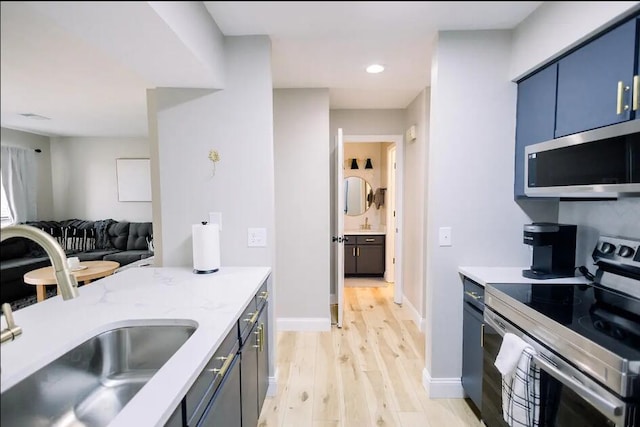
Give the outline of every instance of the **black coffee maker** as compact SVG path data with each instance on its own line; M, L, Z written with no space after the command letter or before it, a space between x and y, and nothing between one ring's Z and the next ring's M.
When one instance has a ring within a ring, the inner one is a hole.
M533 247L532 268L523 271L523 277L534 279L545 279L569 277L575 277L576 238L577 226L569 224L545 223L533 223L524 225L523 243Z

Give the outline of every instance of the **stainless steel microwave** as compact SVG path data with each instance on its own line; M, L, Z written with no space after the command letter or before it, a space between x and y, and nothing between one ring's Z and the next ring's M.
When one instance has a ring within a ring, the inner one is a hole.
M617 124L556 139L531 145L525 148L525 194L534 197L590 198L613 198L633 196L640 196L640 120L632 120Z

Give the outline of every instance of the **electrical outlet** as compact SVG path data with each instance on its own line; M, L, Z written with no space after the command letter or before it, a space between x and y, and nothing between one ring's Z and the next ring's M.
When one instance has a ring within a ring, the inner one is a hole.
M266 228L248 228L248 247L266 247L266 239L267 237Z
M452 231L451 227L440 227L439 230L439 246L452 246L452 237L451 235Z

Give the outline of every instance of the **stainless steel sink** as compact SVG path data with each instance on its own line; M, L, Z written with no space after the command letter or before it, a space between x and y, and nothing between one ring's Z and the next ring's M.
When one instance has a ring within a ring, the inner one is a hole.
M120 327L96 335L34 373L0 395L1 427L16 426L24 427L33 426L106 426L150 379L192 335L196 328L192 325L178 325L173 324Z

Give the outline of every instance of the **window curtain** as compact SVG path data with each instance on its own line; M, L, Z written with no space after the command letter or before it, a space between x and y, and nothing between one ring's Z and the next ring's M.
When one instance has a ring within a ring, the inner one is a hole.
M23 148L2 146L0 153L0 171L2 175L2 182L14 223L19 223L33 220L37 220L37 208L36 204L37 184L37 178L36 155L34 149L27 149Z

